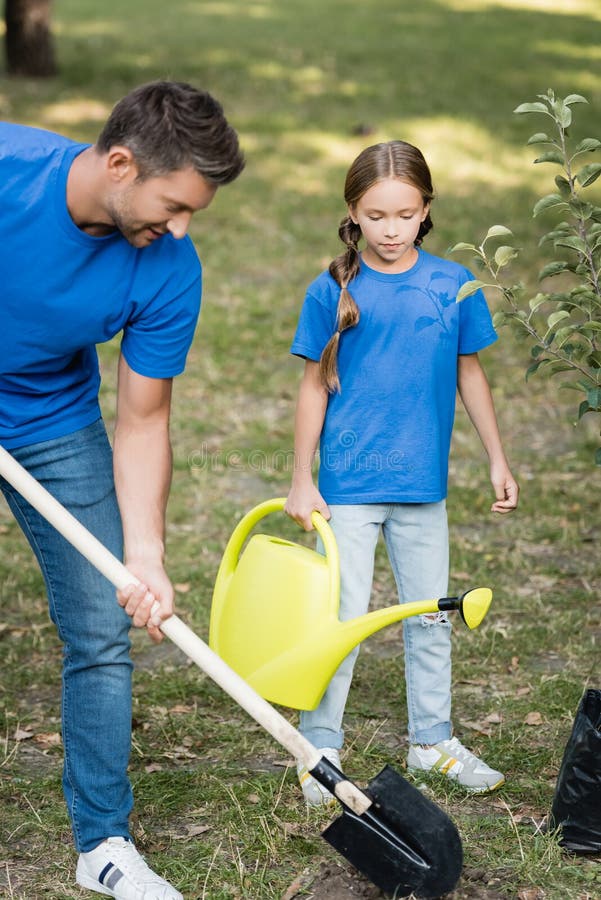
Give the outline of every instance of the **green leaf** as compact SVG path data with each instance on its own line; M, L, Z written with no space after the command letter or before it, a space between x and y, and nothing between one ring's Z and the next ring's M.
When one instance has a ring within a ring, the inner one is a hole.
M490 286L478 280L472 280L463 284L459 290L456 297L456 302L459 302L476 293L480 289L486 286Z
M477 252L476 247L472 244L466 243L464 242L460 242L449 249L449 253L459 252L460 251L468 251Z
M539 132L533 135L528 139L527 144L529 145L541 143L554 143L549 137L546 133Z
M578 330L578 324L574 325L569 325L558 330L555 336L555 342L558 347L562 347L567 339L574 334L574 332Z
M529 300L529 306L532 312L536 311L541 305L547 301L548 295L544 293L539 292L535 297Z
M548 371L548 375L556 375L562 372L568 372L573 371L573 366L568 363L564 363L558 360L551 361Z
M546 210L561 205L565 205L565 202L559 193L553 193L545 196L536 203L533 209L533 217L535 217Z
M571 195L572 189L569 181L565 177L561 175L557 175L554 179L555 183L563 197L567 197Z
M534 160L534 164L546 162L556 163L563 166L565 163L564 155L560 152L551 150L544 153L539 157Z
M501 327L505 325L510 317L504 311L498 311L494 313L492 318L493 326L496 329Z
M593 368L597 369L601 369L601 350L594 350L587 358L587 365Z
M587 400L583 400L579 405L578 416L578 421L588 412L590 411L590 407Z
M525 380L528 381L530 376L531 375L537 372L541 365L549 362L548 357L543 359L539 359L530 365L527 369L525 375Z
M543 280L545 278L554 276L569 269L568 263L564 261L554 261L544 266L539 275L539 280Z
M547 322L549 329L553 329L559 322L566 318L571 314L565 310L559 310L552 314L548 317Z
M553 106L556 120L563 129L568 129L572 121L572 113L569 106L564 103L564 101L558 100Z
M518 256L517 250L510 246L500 246L496 251L494 256L495 262L499 268L506 266L510 261Z
M576 236L567 236L556 239L554 243L555 247L566 247L575 250L580 253L586 253L586 244L582 239Z
M587 401L590 407L594 410L598 410L601 406L601 387L597 387L586 390Z
M588 100L581 95L575 94L571 94L563 100L564 104L569 105L576 103L583 103L588 104Z
M601 163L593 163L583 167L576 176L582 187L585 187L591 184L598 178L601 173Z
M490 227L482 243L483 246L486 243L488 239L496 237L508 236L512 236L512 231L508 228L502 225L495 225Z
M580 327L581 331L585 332L591 331L595 332L597 331L601 331L601 322L593 321L583 323Z
M601 141L594 138L585 138L578 144L575 151L575 155L579 153L588 152L592 152L600 148L601 148Z
M568 206L574 213L578 217L584 220L586 220L592 217L595 208L590 204L577 198L568 201Z
M533 102L521 104L512 111L516 114L519 114L541 112L547 115L551 115L545 103Z
M573 227L569 226L565 223L561 223L558 227L543 235L538 242L538 246L541 247L550 242L562 237L566 237L575 233Z

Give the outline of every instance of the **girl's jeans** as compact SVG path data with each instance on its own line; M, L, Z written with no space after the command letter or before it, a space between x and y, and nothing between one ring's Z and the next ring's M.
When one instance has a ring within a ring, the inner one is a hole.
M362 616L368 609L373 579L375 549L381 527L401 603L446 596L448 581L448 531L445 501L426 504L390 504L330 505L331 517L330 524L337 540L340 557L341 583L340 620ZM410 743L432 744L451 737L451 647L450 624L443 614L428 617L422 616L403 619L406 685ZM355 648L341 664L331 681L317 709L300 713L300 732L318 748L331 747L340 749L343 744L342 720L355 662L360 648Z
M0 486L12 511L33 548L46 583L50 614L64 645L62 708L64 755L63 786L77 850L88 852L109 836L129 837L128 817L132 807L132 794L127 776L131 731L131 682L132 666L129 656L129 618L117 603L113 586L103 577L1 477ZM13 450L13 456L38 480L117 557L122 558L122 529L113 481L112 452L101 420L73 434Z

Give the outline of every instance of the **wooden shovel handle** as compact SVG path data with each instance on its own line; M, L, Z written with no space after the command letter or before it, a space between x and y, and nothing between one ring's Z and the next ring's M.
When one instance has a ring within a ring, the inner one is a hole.
M169 638L278 742L288 750L293 757L300 759L309 770L318 764L322 754L295 729L287 720L256 692L177 616L173 615L161 624L161 631ZM0 474L97 569L118 589L140 581L0 445ZM349 795L340 798L358 812L367 808L371 801L351 782L346 781L338 786Z

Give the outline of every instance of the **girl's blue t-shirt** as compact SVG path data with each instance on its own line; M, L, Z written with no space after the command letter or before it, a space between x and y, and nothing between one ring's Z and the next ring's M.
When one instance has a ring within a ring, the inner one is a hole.
M320 441L319 490L327 503L340 504L436 502L446 498L450 444L455 412L458 355L476 353L497 340L484 295L479 291L457 304L456 297L460 286L474 277L462 265L433 256L419 248L417 261L411 269L399 274L385 274L370 268L363 262L349 289L360 310L360 323L340 335L338 362L341 392L330 394ZM340 287L326 270L308 287L291 353L317 362L335 330Z
M130 367L140 375L167 379L183 371L199 313L201 290L201 266L190 238L176 241L169 233L144 248L133 248L118 231L105 237L92 237L77 227L69 215L66 200L67 177L73 159L87 147L46 131L0 122L0 443L9 449L66 435L95 421L100 415L98 396L100 377L95 344L108 341L122 330L121 350Z

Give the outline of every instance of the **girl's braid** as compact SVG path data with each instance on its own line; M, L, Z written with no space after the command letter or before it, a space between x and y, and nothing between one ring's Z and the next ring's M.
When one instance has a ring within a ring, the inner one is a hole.
M340 391L340 384L337 367L337 358L340 334L347 329L353 327L358 323L360 315L358 307L348 289L349 284L360 270L360 256L358 248L358 242L362 234L359 226L353 222L349 215L341 221L338 234L340 238L347 248L345 252L334 259L330 265L329 272L341 289L337 309L337 329L325 348L320 359L320 371L322 382L329 392Z

